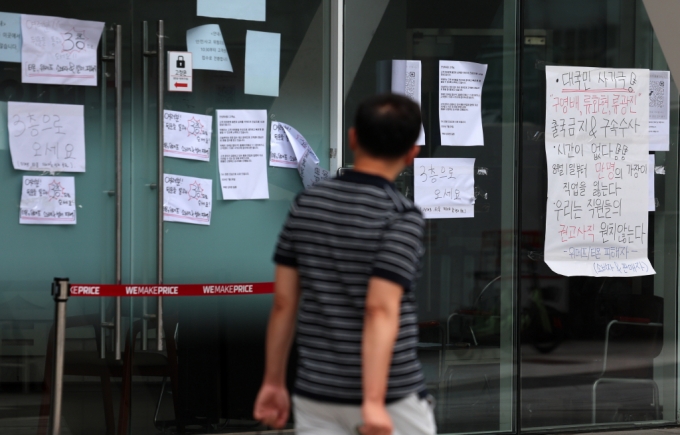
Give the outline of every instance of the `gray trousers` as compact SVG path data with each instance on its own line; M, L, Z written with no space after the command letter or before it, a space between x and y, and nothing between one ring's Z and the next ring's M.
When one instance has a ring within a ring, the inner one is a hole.
M296 435L358 435L356 428L362 425L361 406L337 404L317 401L294 395L293 401ZM387 405L387 410L392 419L394 427L393 435L436 435L436 426L431 401L421 398L415 393L405 398Z

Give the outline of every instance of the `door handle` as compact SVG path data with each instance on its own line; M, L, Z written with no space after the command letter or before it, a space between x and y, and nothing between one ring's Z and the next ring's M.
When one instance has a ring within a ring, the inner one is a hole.
M103 101L105 101L106 88L105 84L106 76L106 62L114 62L114 77L116 101L115 112L115 208L115 278L116 284L122 284L122 177L122 114L123 96L122 73L122 26L117 24L114 28L115 32L114 53L106 55L106 33L102 38L102 91ZM116 360L121 360L121 297L115 297L115 318L113 323L106 322L105 303L104 299L100 299L100 358L105 358L106 348L105 344L106 330L112 327L114 331L114 351Z
M148 51L148 23L143 21L143 52L144 72L147 73L148 57L156 57L158 73L157 82L157 149L158 153L157 164L158 172L156 184L157 202L157 284L163 284L164 266L164 232L163 209L163 186L164 164L164 130L163 126L164 108L165 74L164 21L159 20L157 24L157 50L153 51ZM159 296L157 302L156 319L157 323L156 346L158 351L163 351L163 298ZM144 311L143 316L143 348L146 347L146 340L148 324L146 320L148 317ZM145 81L144 98L146 98L146 79Z

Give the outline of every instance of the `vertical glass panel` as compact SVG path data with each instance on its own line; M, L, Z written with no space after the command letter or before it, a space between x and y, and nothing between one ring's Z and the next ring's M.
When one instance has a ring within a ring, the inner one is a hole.
M16 3L3 2L2 12L34 14L107 22L104 39L100 41L97 62L99 73L97 86L81 86L22 84L21 64L0 62L0 123L5 125L0 127L0 182L4 192L0 206L0 434L45 433L50 402L44 382L51 379L52 341L49 335L53 325L54 305L49 289L54 276L71 278L71 282L113 283L115 279L115 198L108 193L115 189L115 111L115 93L113 85L113 64L109 63L104 72L99 56L104 45L113 51L113 34L109 29L114 22L129 30L128 12L131 6L129 1L112 1L92 2L76 0L68 3L30 0ZM86 173L55 173L75 180L77 225L19 225L19 209L23 176L45 176L49 173L20 171L13 169L9 148L7 126L7 102L24 102L83 105L86 149ZM71 298L67 305L62 432L76 435L114 433L114 406L118 404L116 383L121 379L111 354L110 340L102 340L99 299ZM112 306L106 303L104 307L110 318ZM110 337L110 330L104 330L104 337ZM102 345L106 358L101 359Z
M134 246L133 281L149 283L156 281L155 244L157 192L149 187L156 182L157 136L157 62L149 57L146 77L141 54L141 21L148 21L149 49L156 50L156 21L164 19L166 51L187 51L186 30L206 24L219 24L234 72L193 69L193 93L165 92L164 109L213 116L212 150L209 162L165 157L165 173L213 180L211 226L166 222L164 227L165 283L248 283L273 281L274 269L272 258L275 242L293 199L303 187L297 170L269 166L269 145L266 152L269 200L223 201L220 186L216 110L266 110L268 119L266 131L268 146L271 121L283 122L297 129L313 147L323 167L329 168L329 0L291 0L267 2L266 21L248 21L197 16L196 1L138 1L133 15L138 24L133 41L136 55L133 70L134 115L132 120L135 155L133 161L133 206L135 210L131 232ZM146 434L158 427L184 427L189 430L230 432L258 428L252 418L252 408L264 368L264 336L271 300L268 294L193 298L164 298L166 331L165 338L168 349L176 337L177 357L173 362L171 353L163 354L178 369L177 392L169 380L163 389L163 374L144 377L143 368L135 369L132 380L133 402L130 424L133 434ZM246 34L249 30L281 34L279 97L245 94ZM147 352L142 351L142 333L132 338L137 348L135 355L153 354L156 334L154 322L150 322ZM133 300L132 316L139 319L143 312L154 313L156 300L151 298L145 302L140 299ZM194 66L204 53L193 52ZM160 413L155 417L157 399L160 403Z
M557 65L668 70L641 1L544 1L526 0L525 17L523 81L522 182L520 192L522 217L521 248L521 424L523 429L542 431L552 428L651 424L676 421L676 356L677 256L678 134L677 85L672 83L670 152L655 152L657 166L664 166L666 175L654 175L657 208L649 216L649 256L657 275L634 278L615 278L565 277L554 274L543 261L545 230L547 174L545 147L545 65Z
M422 66L422 108L426 140L419 157L436 158L475 158L475 218L427 220L424 272L417 289L421 327L419 350L429 390L437 399L436 417L439 433L501 432L514 429L514 369L513 365L515 212L516 184L515 169L516 46L516 7L514 1L492 0L485 1L389 0L367 2L347 0L345 20L345 127L351 127L358 103L369 95L391 90L391 75L383 73L392 60L419 60ZM441 146L439 123L439 60L474 62L489 65L482 93L483 147ZM405 196L413 200L414 168L409 168L396 181ZM352 164L351 152L345 147L346 167Z

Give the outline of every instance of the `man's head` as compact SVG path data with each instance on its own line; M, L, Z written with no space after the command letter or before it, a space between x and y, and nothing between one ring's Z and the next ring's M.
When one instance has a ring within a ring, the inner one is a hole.
M381 94L369 98L360 104L356 116L353 130L350 134L350 139L356 141L359 148L364 152L372 157L388 160L396 160L408 154L412 149L419 135L422 123L419 106L412 100L403 96L392 94Z

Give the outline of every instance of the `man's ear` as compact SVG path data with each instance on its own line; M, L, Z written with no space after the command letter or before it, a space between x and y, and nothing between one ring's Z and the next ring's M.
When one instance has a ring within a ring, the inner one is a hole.
M353 126L348 131L349 146L352 151L355 153L358 147L358 140L356 130Z
M418 155L420 151L421 147L417 145L413 145L413 146L404 157L404 163L407 167L413 164L414 160Z

